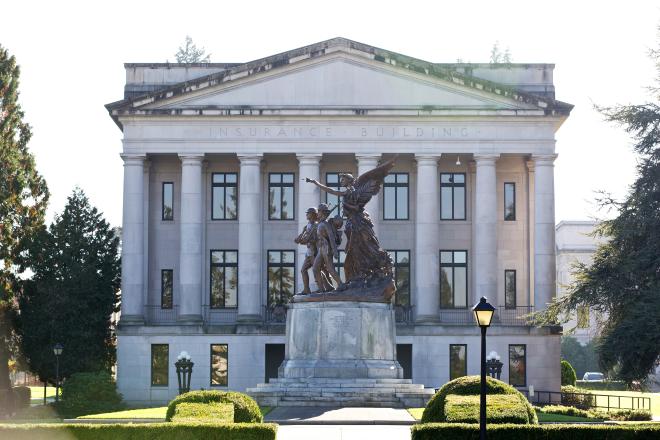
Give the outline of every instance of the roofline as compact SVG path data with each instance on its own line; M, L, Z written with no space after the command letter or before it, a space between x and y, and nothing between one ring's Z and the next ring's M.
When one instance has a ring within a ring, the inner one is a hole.
M140 67L155 68L160 68L193 67L197 67L226 68L238 66L245 63L189 63L184 63L157 62L153 63L124 63L124 68L136 68Z
M556 229L558 229L563 226L595 226L599 224L600 223L599 221L589 220L562 220L556 225Z

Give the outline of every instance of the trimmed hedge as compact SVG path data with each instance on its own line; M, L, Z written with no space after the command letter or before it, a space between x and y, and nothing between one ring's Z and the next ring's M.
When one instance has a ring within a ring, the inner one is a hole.
M118 411L126 407L122 404L122 396L117 392L116 385L111 375L106 372L83 372L73 374L64 383L62 387L62 397L57 406L58 412L65 418L74 418L83 415L94 414Z
M429 401L423 413L421 423L442 422L447 421L447 417L445 407L447 396L451 394L467 396L480 394L480 376L465 376L446 383ZM527 415L527 421L524 423L538 424L538 419L535 411L524 395L513 387L501 381L488 377L486 377L487 395L516 395L522 407L525 411Z
M660 439L660 425L582 425L550 424L540 425L528 425L501 424L487 426L489 440L645 440ZM411 429L411 440L474 440L479 438L479 424L448 424L433 423L414 425Z
M175 413L171 420L178 423L183 422L199 422L222 423L233 423L234 419L234 406L230 403L193 403L183 402L176 405Z
M577 408L571 406L553 405L547 405L538 409L540 412L550 414L556 414L576 417L593 418L594 414L589 411Z
M238 424L178 423L156 423L153 424L0 424L0 438L16 440L118 440L126 439L137 440L270 440L276 440L277 424Z
M510 423L525 424L529 423L529 417L526 411L526 407L522 405L518 397L513 394L506 394L504 395L491 395L487 396L487 423ZM480 414L480 396L464 396L449 394L446 399L445 408L446 421L449 423L478 423Z
M610 411L606 413L608 419L618 421L652 421L652 415L650 411L644 410L621 409L621 410Z
M596 403L595 397L587 390L580 389L569 385L561 386L561 404L565 406L571 406L582 409L588 409L594 407Z
M627 384L622 381L614 381L594 382L590 382L581 380L577 380L575 385L579 388L590 390L603 390L624 391L628 390Z
M259 423L263 422L263 417L257 403L249 396L240 392L226 391L228 392L211 390L205 391L193 391L179 395L169 403L166 415L166 420L171 421L175 413L177 405L184 402L193 403L232 403L234 407L234 422L239 423Z
M575 386L577 378L575 370L569 362L565 360L561 360L561 385L568 385Z

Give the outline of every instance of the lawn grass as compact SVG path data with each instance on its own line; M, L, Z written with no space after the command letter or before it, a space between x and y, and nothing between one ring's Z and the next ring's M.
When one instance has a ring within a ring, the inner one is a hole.
M43 386L30 386L31 395L31 399L30 401L31 405L38 405L43 404L43 394L44 390ZM54 401L55 395L55 387L50 387L46 387L46 392L47 402Z
M596 397L599 408L597 409L607 411L607 397L604 395L635 397L647 397L651 399L651 413L655 416L660 416L660 393L647 393L631 391L624 391L606 390L602 391L598 390L583 390L586 392L591 392L592 394L601 395ZM620 402L621 409L632 409L632 399L626 399L622 398ZM610 404L617 406L619 405L618 399L614 398L610 398Z
M167 406L162 407L144 408L127 410L115 412L81 416L77 419L165 419L167 410ZM264 416L272 410L272 407L265 406L267 407L259 407Z

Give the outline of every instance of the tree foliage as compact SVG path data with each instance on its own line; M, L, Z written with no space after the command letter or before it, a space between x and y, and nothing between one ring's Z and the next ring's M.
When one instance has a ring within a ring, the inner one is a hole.
M605 195L600 201L603 206L617 210L617 217L601 223L595 233L610 239L596 250L592 265L576 265L576 278L567 295L554 302L543 316L546 322L566 317L580 306L586 306L608 317L601 324L601 336L597 345L601 366L629 384L634 381L643 381L658 363L660 352L660 95L659 88L651 88L651 101L641 104L599 108L607 121L622 125L634 138L634 151L638 154L637 177L624 201L617 201ZM656 51L651 53L656 62L660 83L660 52Z
M565 360L561 360L561 385L570 385L575 386L577 378L575 370L569 362Z
M585 345L581 345L575 337L567 336L563 336L561 340L561 358L568 361L575 370L577 379L582 379L582 378L586 372L595 372L600 371L599 358L595 348L596 343L592 340Z
M203 47L199 48L195 45L191 37L186 34L184 45L179 47L175 55L175 58L178 63L190 64L191 63L206 63L210 62L210 54L206 54Z
M33 156L29 153L27 144L31 136L30 126L23 121L24 114L18 102L18 93L20 71L15 59L0 45L0 390L9 388L8 360L11 353L15 353L16 337L14 330L14 319L16 315L14 296L18 280L17 276L23 268L22 252L26 243L43 223L48 197L48 190L44 179L38 174Z
M55 374L55 361L52 348L55 343L63 343L64 349L60 361L60 377L67 377L74 373L81 372L109 371L115 360L114 337L112 330L112 314L118 310L118 292L120 285L120 270L118 252L119 240L114 231L97 210L91 206L85 194L79 189L75 189L68 200L63 213L57 217L48 229L42 229L29 248L30 267L34 274L32 279L23 282L23 291L19 299L21 312L19 323L22 339L22 351L31 370L39 375L42 380L52 382Z
M493 46L491 50L490 59L490 64L511 64L512 60L509 48L507 47L503 53L499 47L499 43L500 42L496 41Z

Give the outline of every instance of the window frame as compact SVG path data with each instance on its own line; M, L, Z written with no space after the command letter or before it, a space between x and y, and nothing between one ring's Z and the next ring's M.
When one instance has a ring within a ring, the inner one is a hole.
M238 270L239 254L238 250L232 249L211 249L209 252L209 307L210 310L238 309L239 290L238 279ZM212 281L213 275L213 267L219 267L224 269L228 267L236 267L237 275L236 298L236 306L226 306L226 276L223 276L223 290L222 294L223 302L223 306L213 306L213 285ZM236 252L236 263L226 263L226 258L225 256L226 252ZM213 263L213 252L223 252L223 263Z
M450 172L440 172L440 196L440 221L463 221L467 220L467 173L456 172L458 173ZM442 187L447 187L452 188L451 213L452 213L451 218L443 218L442 211ZM457 218L454 212L455 188L460 187L464 188L463 195L463 208L464 216L461 218ZM456 184L453 177L457 175L463 175L463 184ZM449 183L442 183L442 175L450 175L452 181Z
M391 249L386 251L389 253L394 253L393 257L393 266L392 266L394 278L395 285L397 285L397 267L403 267L408 269L408 292L407 296L408 300L408 304L401 304L398 299L398 297L395 293L395 305L400 306L410 306L412 302L411 293L411 251L408 249ZM399 253L408 253L408 263L402 263L400 264L397 262Z
M449 344L449 380L453 380L458 378L467 376L468 368L468 344ZM462 376L452 377L452 365L451 361L452 357L452 347L456 347L454 346L460 346L465 347L465 364L464 373Z
M509 379L508 381L511 386L518 387L527 387L527 344L508 344L509 372ZM511 364L511 347L523 347L523 355L524 373L523 384L511 384L511 372L512 371Z
M382 200L383 204L382 209L382 221L405 221L410 219L410 175L406 172L393 172L388 174L388 176L394 176L395 182L387 182L383 181L382 196ZM385 188L395 188L394 195L394 208L395 218L385 218L386 208ZM398 218L398 193L397 189L405 186L407 194L406 213L405 218ZM406 175L406 183L399 183L398 180L401 175Z
M269 284L270 267L276 267L278 268L293 267L293 293L295 296L296 284L296 273L297 253L295 249L268 249L266 253L266 297L267 295L266 302L268 308L279 304L276 302L271 302ZM282 263L282 252L291 252L293 255L293 263ZM271 252L280 252L280 263L271 263L269 256ZM282 300L282 292L280 289L279 295L279 299ZM280 287L282 283L280 275Z
M150 386L152 387L165 388L169 387L169 344L157 343L159 344L151 344L150 370ZM162 347L167 347L167 359L165 364L166 366L166 372L165 376L166 380L164 384L154 384L154 347Z
M161 269L161 294L160 299L161 309L169 310L173 309L174 297L174 292L173 288L174 284L173 273L173 269ZM170 299L169 306L164 306L164 297L165 289L164 276L166 272L170 272Z
M296 220L296 176L294 172L268 172L268 204L267 208L268 212L268 221L292 221ZM270 209L270 194L271 188L280 188L280 204L279 210L282 214L282 191L281 189L286 187L290 187L293 189L291 214L292 214L290 218L276 218L271 216ZM292 175L292 183L283 183L282 180L284 175ZM271 175L280 175L281 177L279 183L271 182Z
M504 274L504 295L505 309L509 310L516 309L517 305L517 270L513 269L505 269ZM510 272L513 274L513 303L511 306L507 300L507 276Z
M503 221L516 221L516 182L504 182L503 191ZM513 189L513 202L512 206L513 206L512 212L513 218L507 218L507 196L506 198L507 193L506 191L507 185L511 185Z
M336 190L341 191L341 187L339 183L340 177L338 176L342 173L338 172L325 172L325 185L330 188ZM323 192L325 193L325 203L330 205L329 197L336 197L338 201L338 206L342 201L342 196L336 196L327 192ZM329 182L328 178L332 175L337 175L337 182ZM331 209L335 206L333 205Z
M469 308L469 279L470 275L469 270L469 251L462 249L440 249L439 254L439 280L440 310L465 310ZM465 267L466 271L465 289L466 293L465 303L466 307L443 307L442 302L442 267L452 267L452 300L455 304L455 284L453 281L454 277L454 267ZM442 263L442 259L441 256L442 252L452 252L452 263ZM465 263L454 263L456 252L465 252Z
M239 177L237 172L213 172L211 175L211 221L233 221L238 220L239 214L238 210L239 206L238 200L239 194L238 187ZM214 206L215 187L220 188L225 188L223 195L224 197L224 217L215 217ZM226 188L236 188L236 204L235 208L236 216L233 218L227 218L227 192ZM216 183L213 178L217 175L224 175L224 183ZM236 182L228 184L227 181L227 175L234 175Z
M174 221L174 182L170 181L163 181L161 187L161 221ZM165 211L165 189L166 185L171 185L172 189L171 194L172 199L171 202L171 214L170 218L166 218Z
M339 257L338 259L333 257L333 263L335 270L342 280L346 281L344 277L345 274L344 269L346 253L344 249L338 249Z
M228 388L229 384L229 356L228 343L221 343L219 344L215 343L211 343L209 346L210 354L209 361L209 374L210 372L209 381L209 386L213 388ZM215 346L226 346L226 357L227 361L226 376L226 385L216 384L213 383L213 371L214 373L213 364L213 355L214 357L213 348Z

